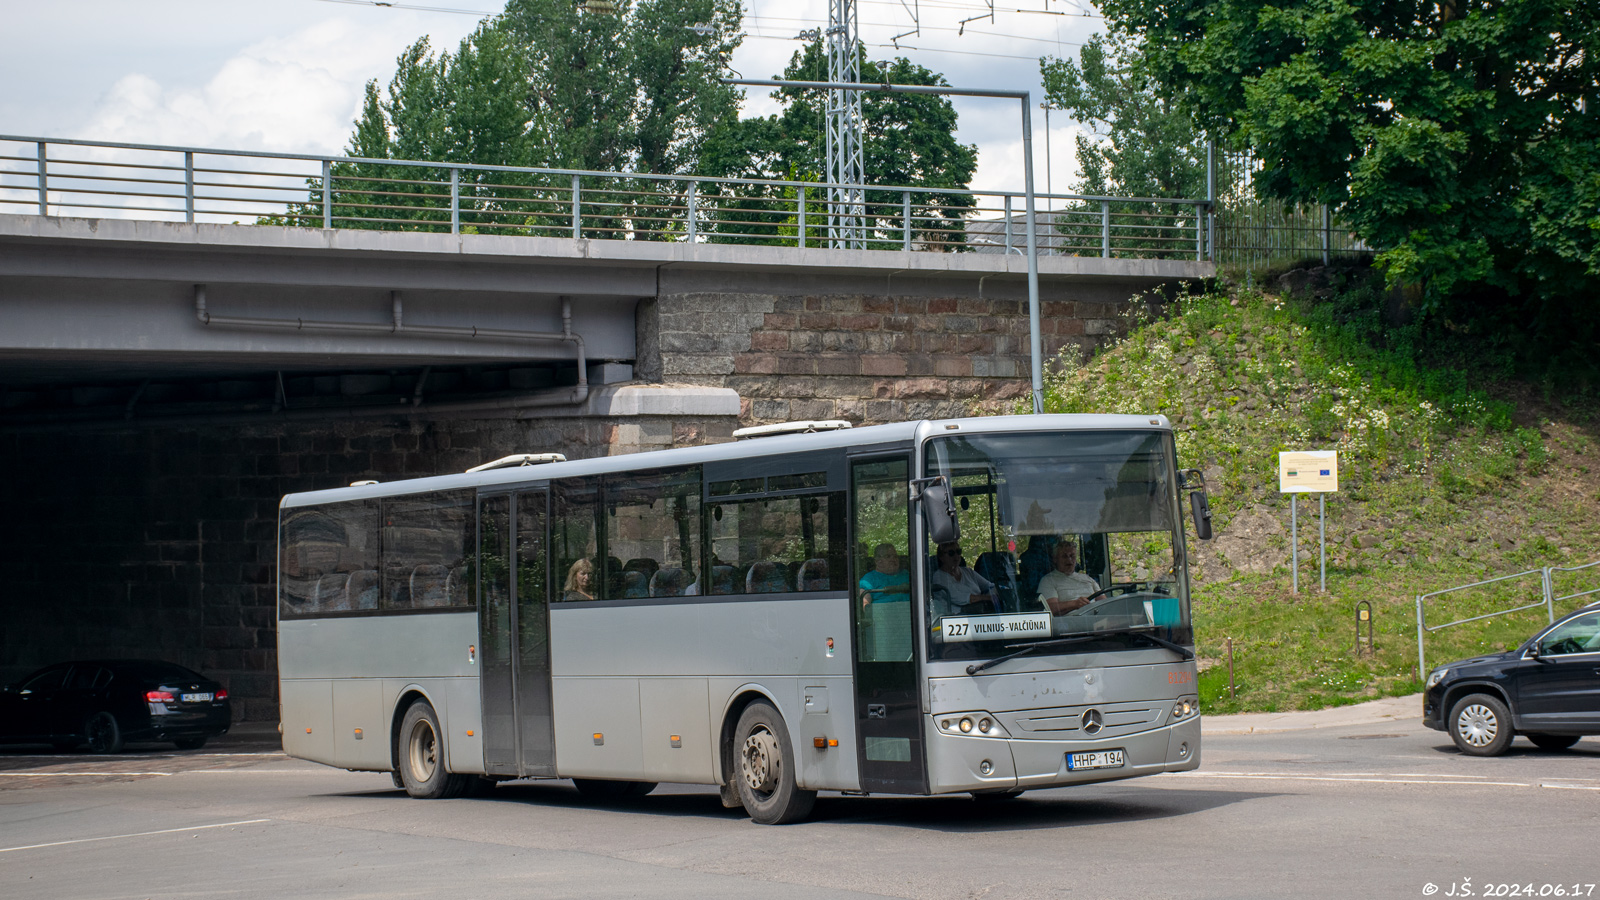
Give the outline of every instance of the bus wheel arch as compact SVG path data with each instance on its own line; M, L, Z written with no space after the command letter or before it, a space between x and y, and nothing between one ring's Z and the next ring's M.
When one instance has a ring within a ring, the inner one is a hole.
M438 715L430 699L419 690L406 691L397 708L400 712L395 721L392 751L399 782L411 797L419 799L444 799L471 793L477 776L449 772L445 733Z
M763 688L746 684L734 692L724 709L717 741L718 753L717 757L720 797L723 807L729 809L741 809L743 805L737 786L738 770L738 760L736 746L736 730L743 712L753 702L765 702L777 708L777 701Z

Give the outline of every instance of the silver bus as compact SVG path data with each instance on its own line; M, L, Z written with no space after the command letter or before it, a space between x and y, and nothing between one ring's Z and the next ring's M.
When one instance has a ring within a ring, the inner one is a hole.
M527 465L289 495L281 503L278 589L280 696L284 749L292 756L353 770L386 771L414 798L458 797L505 779L570 778L590 798L640 796L661 782L720 785L722 802L768 824L805 818L818 791L1009 798L1026 791L1196 768L1201 742L1184 534L1186 516L1209 538L1203 482L1177 468L1172 430L1164 417L1054 415L926 421L787 435L624 456Z

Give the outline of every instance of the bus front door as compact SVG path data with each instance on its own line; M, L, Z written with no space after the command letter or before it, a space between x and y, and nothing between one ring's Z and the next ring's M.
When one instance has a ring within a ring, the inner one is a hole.
M852 603L855 619L855 663L857 749L862 791L893 793L927 793L927 786L916 662L916 647L910 567L922 562L910 552L909 459L897 454L852 460Z
M548 591L544 552L547 493L526 492L513 495L486 496L480 499L479 570L481 580L480 603L480 673L486 773L521 776L555 774L548 638Z

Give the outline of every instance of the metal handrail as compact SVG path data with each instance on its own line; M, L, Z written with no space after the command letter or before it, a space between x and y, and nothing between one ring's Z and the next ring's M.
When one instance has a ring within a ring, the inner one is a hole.
M820 246L830 221L840 215L822 198L829 189L855 188L900 198L862 200L868 214L868 245L932 252L1002 248L982 235L1004 231L1007 249L1020 225L1010 211L1023 190L837 184L830 182L489 165L0 135L0 144L33 144L34 155L0 153L0 213L8 206L35 207L42 216L69 209L143 218L175 217L189 223L250 215L314 227L363 227L461 232L465 228L527 229L532 233L701 242L729 240ZM1207 230L1199 226L1210 206L1202 199L1044 194L1037 197L1051 207L1035 214L1045 227L1041 242L1047 254L1096 247L1076 245L1099 226L1101 256L1210 257ZM80 151L52 159L52 146L117 152L123 157L97 160ZM181 154L181 161L127 158L127 153ZM291 164L253 169L226 160L260 160ZM349 171L356 166L380 167L396 177ZM521 224L497 220L520 215Z
M1424 636L1449 627L1501 616L1542 606L1546 608L1548 622L1553 624L1555 602L1562 601L1600 593L1600 588L1559 597L1554 596L1552 575L1556 572L1574 572L1600 567L1600 561L1575 567L1543 567L1418 595L1416 601L1419 661L1418 665L1419 681L1425 681L1427 674L1425 659ZM1428 627L1425 621L1424 604L1427 599L1463 590L1526 577L1532 575L1539 575L1541 599L1532 603Z

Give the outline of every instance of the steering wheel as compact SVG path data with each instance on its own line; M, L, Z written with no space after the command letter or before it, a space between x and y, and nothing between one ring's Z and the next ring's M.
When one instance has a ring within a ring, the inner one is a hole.
M1138 583L1117 583L1098 590L1082 598L1086 601L1083 606L1065 613L1065 615L1077 615L1084 614L1095 607L1112 598L1113 592L1120 591L1128 593L1138 589Z

